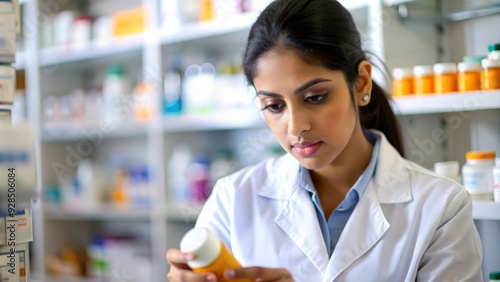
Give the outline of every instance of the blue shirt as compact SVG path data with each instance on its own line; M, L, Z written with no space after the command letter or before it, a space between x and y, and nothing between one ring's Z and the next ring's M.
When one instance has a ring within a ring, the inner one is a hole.
M362 174L351 189L350 189L345 198L326 220L321 204L314 186L310 177L309 170L302 167L300 169L300 180L302 185L309 193L314 204L319 223L327 249L329 257L331 257L340 236L347 222L358 202L360 198L363 194L370 180L375 172L381 137L366 130L365 136L373 146L372 156L368 165Z

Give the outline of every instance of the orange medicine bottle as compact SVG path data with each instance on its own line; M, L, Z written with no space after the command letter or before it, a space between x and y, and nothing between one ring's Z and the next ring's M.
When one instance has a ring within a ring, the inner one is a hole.
M434 83L435 93L439 94L451 92L455 92L458 90L457 75L457 67L456 63L440 63L438 64L434 64L433 68L434 76Z
M485 90L491 90L500 89L500 59L483 59L482 62L482 89Z
M413 67L414 83L414 94L430 94L434 93L434 86L433 69L431 65L421 65Z
M193 253L197 258L187 263L195 273L208 273L210 272L216 275L218 282L251 282L251 279L233 279L229 280L224 278L223 274L225 270L235 268L240 268L241 266L224 244L206 229L204 228L193 228L185 234L181 241L180 246L181 251L184 252Z
M481 67L479 63L475 62L460 62L458 65L458 92L474 91L481 90Z
M414 93L413 88L413 72L411 68L395 68L392 73L393 77L393 96L396 97L408 95L410 95Z

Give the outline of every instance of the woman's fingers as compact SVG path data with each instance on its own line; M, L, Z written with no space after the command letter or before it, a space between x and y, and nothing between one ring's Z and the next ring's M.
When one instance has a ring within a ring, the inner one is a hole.
M196 273L190 270L174 268L172 268L169 273L168 272L167 278L169 282L217 282L217 279L215 275L210 273L206 273L202 274Z
M242 268L227 270L224 274L224 276L230 279L253 279L258 282L270 282L274 281L287 282L292 282L293 278L288 270L284 268L274 268L252 267L248 267L246 268Z
M177 249L169 249L166 254L166 259L168 263L174 267L181 269L190 269L187 263L190 260L196 259L195 258L194 254L184 253Z

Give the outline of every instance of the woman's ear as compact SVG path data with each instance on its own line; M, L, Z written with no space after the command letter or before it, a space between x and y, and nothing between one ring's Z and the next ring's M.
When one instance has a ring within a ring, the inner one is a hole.
M372 86L372 76L371 78L372 67L371 63L366 60L363 61L358 64L358 78L356 84L356 102L358 106L364 106L368 104L371 98Z

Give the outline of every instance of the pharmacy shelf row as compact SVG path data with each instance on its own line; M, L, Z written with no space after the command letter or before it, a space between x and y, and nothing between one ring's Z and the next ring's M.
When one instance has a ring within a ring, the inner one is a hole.
M164 133L185 132L192 132L245 129L256 128L265 126L265 122L257 109L248 110L242 109L240 110L216 111L208 114L198 115L188 115L168 116L164 117L163 126ZM47 122L43 124L42 133L42 139L45 141L75 141L87 138L94 138L96 134L105 138L113 138L139 136L145 136L148 131L148 124L137 122L133 120L113 121L113 119L103 119L99 122L94 123L58 122Z
M109 207L102 207L86 211L70 211L59 209L44 208L44 212L46 220L73 221L146 221L150 220L152 216L151 212L144 210L134 211L136 210L121 210ZM197 218L203 206L203 203L173 203L168 203L163 213L167 215L168 220L184 222L194 222ZM473 218L477 220L500 220L500 204L492 201L473 201Z
M479 91L467 93L453 93L442 95L408 96L395 99L392 106L398 115L408 115L473 111L492 109L500 109L500 91ZM218 111L203 115L188 115L168 116L164 118L164 132L180 132L246 129L266 126L262 115L255 109L251 110L238 110ZM147 124L129 121L112 124L98 124L67 122L45 122L43 126L42 137L44 141L68 141L86 139L96 131L102 132L103 138L109 138L146 135L148 128Z
M105 205L86 210L75 210L60 208L46 206L44 209L44 217L46 220L57 221L147 221L151 220L153 216L160 214L166 215L166 219L171 221L191 223L196 220L203 206L203 203L195 202L184 203L174 202L168 202L163 210L156 210L152 211L144 209L138 210L119 208Z
M40 67L48 67L65 64L74 63L79 63L85 61L97 60L111 56L124 55L125 60L132 53L140 54L145 46L145 44L149 44L145 37L150 35L148 32L143 35L134 36L118 39L114 39L108 44L102 46L91 44L88 48L73 50L68 47L62 48L54 48L44 49L40 51ZM175 30L160 32L160 42L164 45L170 45L231 34L248 30L256 19L257 13L244 13L219 20L215 20L208 22L199 22L187 24ZM15 68L24 70L26 61L24 52L17 54ZM228 21L232 23L229 26Z
M400 115L410 115L423 114L442 113L472 111L495 109L500 109L500 90L494 90L492 91L478 91L464 92L462 93L456 92L444 94L412 95L394 98L395 99L392 105L396 113Z

